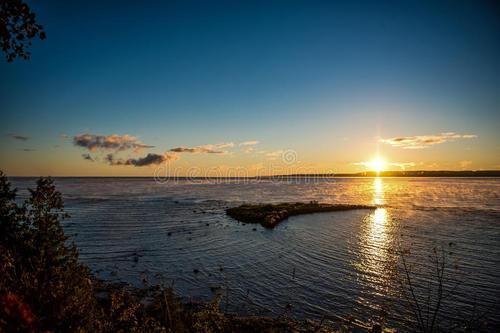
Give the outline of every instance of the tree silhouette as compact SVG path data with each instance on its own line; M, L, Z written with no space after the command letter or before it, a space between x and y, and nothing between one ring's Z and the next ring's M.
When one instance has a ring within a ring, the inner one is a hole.
M51 178L40 178L35 189L30 189L30 196L21 206L16 203L16 190L12 190L6 177L0 170L0 332L93 332L94 318L96 302L90 280L91 276L89 268L79 262L77 248L64 233L60 220L66 216L61 193L57 191Z
M18 57L26 60L30 58L30 53L27 49L31 46L33 40L37 37L43 40L46 36L42 26L36 22L36 17L27 4L20 0L0 0L0 46L5 54L7 61L11 62Z

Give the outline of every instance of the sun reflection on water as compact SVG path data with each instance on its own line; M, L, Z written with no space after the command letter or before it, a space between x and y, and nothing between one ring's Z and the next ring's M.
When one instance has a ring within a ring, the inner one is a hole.
M381 178L377 177L374 179L373 186L373 198L372 200L375 205L380 205L384 204L384 186Z
M373 216L373 221L372 225L373 227L378 229L382 229L382 233L385 230L383 230L387 221L387 212L385 208L377 208L374 213Z
M394 222L390 212L386 207L378 207L364 218L360 227L360 232L358 238L358 260L355 265L359 273L359 280L364 290L373 297L364 297L360 302L366 303L368 298L373 300L367 305L375 309L381 309L385 307L384 301L382 296L390 293L395 289L393 285L393 274L395 266L391 250L395 245L393 229ZM383 180L377 177L366 190L371 191L372 199L373 204L380 206L385 204L385 191ZM377 296L381 296L380 302L373 301Z
M363 223L360 240L363 267L366 272L383 278L385 271L385 262L387 251L389 247L388 223L389 223L387 208L377 208L376 210L366 217Z

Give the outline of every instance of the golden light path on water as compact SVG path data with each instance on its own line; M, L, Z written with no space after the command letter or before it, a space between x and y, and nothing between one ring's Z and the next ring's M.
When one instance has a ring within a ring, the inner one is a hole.
M376 177L375 179L374 177L373 188L373 204L378 205L383 205L384 203L384 189L382 179L378 177Z
M356 269L360 271L359 280L366 292L376 297L362 297L359 301L369 306L373 309L383 310L385 307L383 303L383 296L389 294L394 291L393 285L394 270L395 266L391 250L395 245L392 231L393 227L393 221L388 210L383 205L387 204L385 201L386 190L382 178L373 178L373 182L365 189L372 192L372 204L382 207L379 207L365 217L362 222L358 238L358 244L359 260L355 265ZM380 296L380 303L377 302L378 296Z

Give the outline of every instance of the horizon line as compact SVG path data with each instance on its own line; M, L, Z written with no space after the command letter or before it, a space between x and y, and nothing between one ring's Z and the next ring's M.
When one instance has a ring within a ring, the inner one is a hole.
M337 178L388 177L468 177L472 176L481 177L500 177L500 169L491 169L487 170L400 170L390 170L377 172L375 171L365 171L348 173L344 172L334 173L297 173L269 175L243 176L164 176L160 177L156 176L122 176L78 175L11 175L5 175L9 178L38 178L42 177L63 178L142 178L175 179L258 179L292 177L301 178L312 177Z

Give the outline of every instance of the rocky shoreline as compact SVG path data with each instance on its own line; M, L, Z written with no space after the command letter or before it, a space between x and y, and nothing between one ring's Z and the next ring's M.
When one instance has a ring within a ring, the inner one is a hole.
M378 206L370 205L329 204L315 202L314 201L307 203L300 203L260 204L251 205L249 204L239 205L241 206L226 209L226 214L236 220L246 223L258 223L267 228L273 228L281 222L291 216L323 212L342 211L364 209L376 209Z

